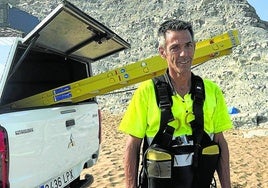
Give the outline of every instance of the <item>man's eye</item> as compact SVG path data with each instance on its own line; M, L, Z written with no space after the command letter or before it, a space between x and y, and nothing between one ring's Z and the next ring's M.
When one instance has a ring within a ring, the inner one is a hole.
M179 50L180 49L176 46L175 46L171 48L170 47L170 51L174 53L174 52L178 52Z
M193 47L193 43L188 43L187 42L186 47L191 48Z

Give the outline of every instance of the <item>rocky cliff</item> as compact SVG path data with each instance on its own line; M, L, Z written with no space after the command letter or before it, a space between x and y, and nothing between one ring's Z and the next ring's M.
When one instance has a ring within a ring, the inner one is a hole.
M238 29L241 37L241 45L233 49L233 54L207 62L193 69L193 72L202 76L213 80L219 84L225 95L228 106L233 106L240 110L238 114L232 116L235 127L262 126L268 127L268 80L268 22L262 21L256 13L254 8L245 0L135 0L71 0L69 1L97 20L106 25L127 41L131 43L131 49L105 59L95 64L94 69L96 74L119 67L156 54L156 32L160 23L170 18L177 18L192 22L194 27L196 40L200 41L225 32L232 29ZM58 0L47 0L43 1L29 0L9 0L13 5L26 11L42 19L61 2ZM133 91L123 91L127 89L137 87L135 86L123 89L121 93L111 94L98 97L102 108L117 113L124 112L125 108L128 103Z

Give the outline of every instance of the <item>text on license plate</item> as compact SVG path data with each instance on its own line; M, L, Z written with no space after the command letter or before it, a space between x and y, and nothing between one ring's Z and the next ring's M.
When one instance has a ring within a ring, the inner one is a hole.
M59 176L54 178L55 179L52 179L39 187L42 188L62 188L69 184L74 178L72 171L72 169L68 171Z

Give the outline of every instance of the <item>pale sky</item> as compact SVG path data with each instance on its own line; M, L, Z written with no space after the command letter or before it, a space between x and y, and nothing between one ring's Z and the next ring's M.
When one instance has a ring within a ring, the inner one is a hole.
M266 0L248 0L248 3L254 7L258 15L262 20L267 21L268 21L268 1Z

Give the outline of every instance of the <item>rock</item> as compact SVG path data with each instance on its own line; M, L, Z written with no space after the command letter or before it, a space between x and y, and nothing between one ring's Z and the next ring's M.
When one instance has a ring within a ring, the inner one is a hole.
M268 136L268 129L257 129L255 130L244 131L243 133L243 137L246 138L251 138L255 136L261 137L264 136Z
M259 53L254 53L250 56L250 60L253 61L257 61L261 60L261 57Z

